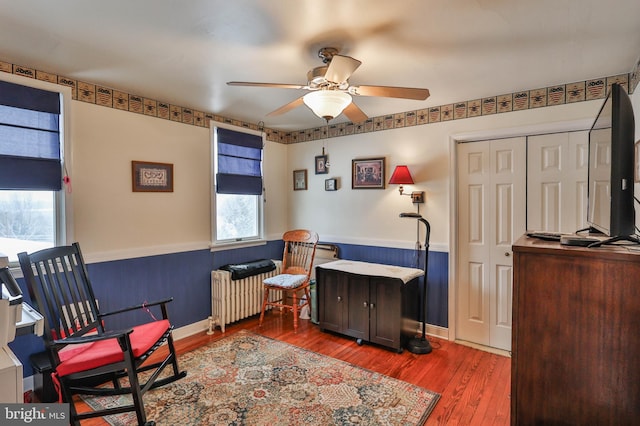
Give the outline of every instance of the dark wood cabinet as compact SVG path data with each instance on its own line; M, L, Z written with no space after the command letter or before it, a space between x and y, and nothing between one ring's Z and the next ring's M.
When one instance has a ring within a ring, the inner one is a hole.
M513 246L514 258L511 425L555 424L626 425L637 424L640 418L640 253L630 249L607 246L593 249L563 246L559 244L523 237Z
M330 263L316 267L319 320L320 328L324 331L331 331L357 338L358 342L367 341L388 347L400 352L408 340L416 335L419 324L417 319L419 312L418 278L413 278L406 282L398 278L351 273L344 270L332 269Z

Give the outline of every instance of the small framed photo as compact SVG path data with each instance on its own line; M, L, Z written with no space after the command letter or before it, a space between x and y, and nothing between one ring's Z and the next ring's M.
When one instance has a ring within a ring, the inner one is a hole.
M326 179L325 182L325 191L336 191L337 189L337 180L334 178L330 179Z
M385 189L385 157L382 158L356 159L352 159L352 189Z
M303 169L299 170L294 170L293 173L293 189L296 190L307 190L307 171L306 169Z
M326 174L328 173L327 160L327 155L321 155L315 157L315 174Z
M138 161L132 161L132 192L173 192L173 164Z

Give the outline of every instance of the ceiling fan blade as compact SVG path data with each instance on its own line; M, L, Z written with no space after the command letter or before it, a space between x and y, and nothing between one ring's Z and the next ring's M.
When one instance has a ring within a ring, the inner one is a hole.
M300 97L291 102L286 104L279 108L267 114L267 116L274 116L283 114L304 104L302 99L304 98Z
M357 68L361 65L361 61L355 59L347 56L338 55L334 55L331 60L325 74L325 79L330 82L339 83L345 82Z
M304 89L308 86L296 84L289 84L271 83L249 82L232 81L227 83L227 85L234 86L239 86L262 87L281 88L296 89Z
M349 93L353 95L387 97L420 100L424 100L428 98L430 94L428 89L399 87L383 86L372 86L363 85L359 86L351 86L349 89Z
M366 121L368 117L353 101L344 109L343 113L348 117L351 122L356 123Z

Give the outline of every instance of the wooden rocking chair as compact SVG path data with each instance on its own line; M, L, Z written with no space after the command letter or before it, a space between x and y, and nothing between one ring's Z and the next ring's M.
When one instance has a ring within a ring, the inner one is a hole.
M76 426L83 419L135 411L138 425L155 425L154 421L147 421L142 396L150 389L170 383L187 375L179 370L172 335L173 326L169 323L166 305L172 298L100 314L78 242L71 245L46 249L30 254L18 253L20 265L32 300L45 319L45 332L43 337L53 370L53 380L59 388L60 402L70 403L71 421ZM104 321L106 317L138 309L147 309L158 305L163 318L122 330L105 330ZM73 400L74 394L97 395L110 395L131 394L133 403L84 413L77 413ZM165 342L168 347L168 355L160 362L144 364L150 355ZM161 379L157 378L167 366L172 366L172 374ZM142 384L137 374L144 371L153 371ZM129 379L126 387L119 384L122 378Z

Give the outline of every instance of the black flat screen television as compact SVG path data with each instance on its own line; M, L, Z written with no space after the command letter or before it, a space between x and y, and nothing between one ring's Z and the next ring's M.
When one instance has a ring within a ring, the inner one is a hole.
M638 238L635 233L634 192L634 180L635 152L634 145L635 127L632 103L624 88L618 84L612 84L608 95L603 104L589 133L588 154L588 203L587 222L592 229L611 237L591 246L597 246L623 240L638 242Z

